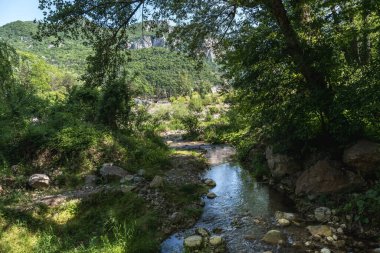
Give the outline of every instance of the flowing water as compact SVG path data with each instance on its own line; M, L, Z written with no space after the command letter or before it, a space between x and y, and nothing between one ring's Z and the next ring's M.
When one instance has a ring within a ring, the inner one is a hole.
M194 233L195 228L200 227L206 228L208 231L219 230L226 243L229 252L249 253L254 252L262 252L266 250L270 250L274 252L296 252L294 250L267 245L261 242L262 236L269 230L275 228L273 217L275 211L292 211L290 202L283 196L276 192L269 189L267 185L257 182L248 172L244 170L236 163L229 160L234 152L231 147L221 146L204 146L207 151L206 155L212 167L201 176L204 178L211 178L218 184L211 191L217 194L216 199L210 199L204 198L205 204L202 215L193 228L173 234L162 243L161 248L161 253L180 253L184 252L183 245L184 238ZM292 238L288 235L288 241L291 242Z

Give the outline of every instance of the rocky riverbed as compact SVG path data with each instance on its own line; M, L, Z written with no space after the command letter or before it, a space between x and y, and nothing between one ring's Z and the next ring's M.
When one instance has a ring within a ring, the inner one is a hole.
M317 207L311 212L305 213L297 213L294 203L287 197L278 192L271 190L267 183L259 183L246 171L241 169L239 165L228 160L233 153L233 148L222 146L211 146L204 143L192 143L184 145L192 150L198 148L206 151L206 156L212 167L203 174L204 183L211 189L203 198L205 206L201 217L192 228L173 234L164 241L161 247L161 253L171 253L188 251L193 252L298 252L319 252L323 253L334 252L376 252L380 246L377 242L353 237L350 231L353 217L339 217L336 211L323 206ZM172 145L178 146L178 142Z

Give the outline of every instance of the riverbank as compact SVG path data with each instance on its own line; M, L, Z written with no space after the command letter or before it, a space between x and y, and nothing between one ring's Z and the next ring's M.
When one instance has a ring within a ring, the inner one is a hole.
M306 222L313 225L323 226L329 231L327 236L318 236L310 231L306 231L305 243L310 252L321 249L322 246L328 248L333 252L376 252L380 247L380 231L378 211L380 191L378 191L379 180L376 175L376 171L380 149L378 144L365 140L361 140L343 148L339 152L335 149L335 155L326 152L314 153L301 157L295 158L288 154L274 152L272 147L258 147L251 150L244 160L249 170L264 172L258 176L273 188L285 194L293 200L298 211Z
M169 151L168 163L159 170L146 170L142 169L130 171L124 169L117 164L109 163L105 164L91 174L84 175L83 184L73 188L59 187L54 186L55 179L43 174L34 175L27 188L19 188L15 185L8 182L0 194L0 251L13 253L40 252L157 252L160 242L169 235L174 232L193 225L201 214L203 204L200 200L200 196L206 193L207 189L199 176L207 167L204 157L201 153L187 150L173 150Z

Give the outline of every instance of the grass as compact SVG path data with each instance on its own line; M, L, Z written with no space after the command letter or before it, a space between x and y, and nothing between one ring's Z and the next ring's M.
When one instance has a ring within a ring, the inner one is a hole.
M143 200L133 193L113 193L103 194L99 193L86 201L72 200L58 207L49 208L42 206L36 206L32 209L27 211L20 211L1 204L0 211L0 252L24 253L33 252L44 252L48 253L59 252L125 252L129 253L138 252L157 252L159 244L159 233L157 228L159 224L159 215L148 209ZM15 197L14 201L20 199Z

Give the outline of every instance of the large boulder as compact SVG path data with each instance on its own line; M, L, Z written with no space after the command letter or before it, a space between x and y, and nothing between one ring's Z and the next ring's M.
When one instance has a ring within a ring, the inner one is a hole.
M358 175L352 172L343 170L338 162L331 161L327 159L319 161L313 166L302 173L297 180L296 185L295 193L298 194L302 194L302 193L314 195L335 193L354 190L364 185L364 180Z
M100 175L108 181L119 180L130 174L127 171L119 167L112 164L104 164L100 170Z
M43 174L34 174L29 177L28 183L31 187L35 189L39 189L49 187L50 183L50 179L47 175Z
M271 230L267 232L262 239L265 243L277 245L275 244L283 244L285 242L283 234L280 231L276 230Z
M300 170L300 165L296 163L294 159L286 155L273 153L273 148L271 147L267 147L265 153L267 161L268 166L273 177L277 178L281 178L287 175L291 175L295 173Z
M361 140L352 146L344 150L343 158L343 162L365 174L370 174L376 170L380 168L380 144L372 142L365 140Z

